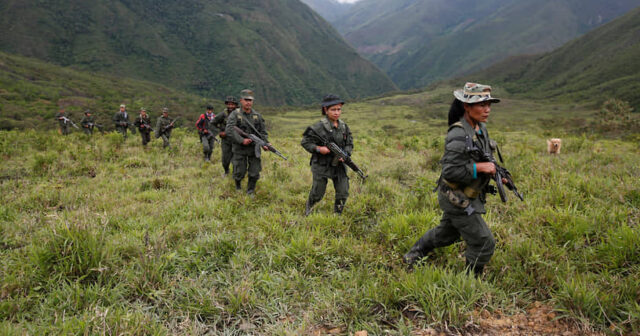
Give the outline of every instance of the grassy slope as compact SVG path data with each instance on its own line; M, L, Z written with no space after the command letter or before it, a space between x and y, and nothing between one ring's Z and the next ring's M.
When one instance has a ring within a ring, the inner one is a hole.
M543 55L512 59L496 65L470 77L478 79L482 78L501 85L511 93L532 98L537 97L554 98L566 101L578 101L587 100L599 103L612 97L628 101L638 110L640 105L640 7L620 18L568 43L555 51Z
M35 1L21 1L9 0L0 4L0 50L39 58L62 65L71 65L82 70L98 71L157 82L172 87L219 99L248 87L253 88L262 101L272 104L297 104L314 102L329 91L350 98L376 95L396 88L390 79L372 64L358 55L330 25L298 0L238 1L173 0L167 1L63 1L57 0Z
M490 127L527 201L502 204L492 196L486 217L499 244L482 282L463 275L462 243L440 250L424 265L408 273L399 258L422 233L437 224L441 214L432 188L438 174L450 88L437 88L433 92L390 97L345 106L344 118L351 126L356 140L354 158L371 176L364 184L353 176L349 201L343 217L332 216L332 188L313 216L301 217L311 180L307 153L298 145L303 128L318 118L318 110L291 110L266 115L273 144L291 158L287 162L265 152L262 177L254 200L234 191L231 179L221 177L217 148L213 165L202 165L199 142L191 131L176 130L171 151L163 151L158 140L145 152L134 137L125 143L114 133L87 140L77 133L65 138L50 132L0 132L0 243L0 334L86 333L151 334L310 334L323 328L340 330L345 334L366 328L371 334L404 334L427 325L464 329L475 309L516 313L538 300L555 306L558 313L589 327L639 333L640 243L640 153L636 143L573 135L563 128L544 129L539 119L556 115L587 117L571 106L506 99L494 107ZM550 135L564 138L563 155L546 156L544 139Z
M20 128L48 129L57 127L53 117L58 110L58 106L65 106L68 114L76 123L80 121L86 109L91 109L98 122L104 124L108 130L112 128L111 118L122 102L128 104L129 113L136 113L140 107L145 107L153 118L159 115L162 107L168 106L173 116L181 116L186 120L195 122L196 118L204 109L208 102L215 103L195 95L182 92L154 83L124 78L78 71L53 65L34 59L0 53L0 125L1 129ZM216 100L215 109L222 109L222 103Z

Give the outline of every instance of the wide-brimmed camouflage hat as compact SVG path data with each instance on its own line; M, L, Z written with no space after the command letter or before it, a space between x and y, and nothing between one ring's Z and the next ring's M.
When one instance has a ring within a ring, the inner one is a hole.
M491 86L475 83L467 82L463 89L453 91L455 98L465 103L471 104L490 101L488 102L496 103L500 102L500 99L491 97Z
M253 91L249 89L245 89L241 91L241 99L250 100L254 100L253 94L254 95Z
M166 113L164 112L168 113L169 109L167 107L163 107L162 110L163 113Z
M126 105L125 104L121 104L120 107L121 108L126 108Z

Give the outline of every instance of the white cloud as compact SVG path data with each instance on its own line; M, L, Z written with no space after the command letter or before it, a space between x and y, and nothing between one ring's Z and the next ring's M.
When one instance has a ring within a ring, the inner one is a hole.
M354 3L359 1L361 0L336 0L337 2L344 3Z

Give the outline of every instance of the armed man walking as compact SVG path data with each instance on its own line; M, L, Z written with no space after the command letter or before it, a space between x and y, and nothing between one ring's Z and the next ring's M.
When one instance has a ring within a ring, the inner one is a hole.
M142 107L139 115L134 122L134 124L138 129L141 135L142 144L146 149L146 146L151 140L150 132L153 130L151 124L150 118L146 112L146 108Z
M326 141L334 142L350 156L353 149L353 140L351 132L347 124L340 119L344 101L337 96L329 94L324 97L321 104L323 118L306 129L301 142L302 147L312 154L310 162L313 179L313 183L306 203L305 212L306 217L310 214L314 205L322 199L325 193L328 179L333 181L335 193L334 213L342 214L348 196L349 180L343 160L336 157L327 146Z
M241 182L248 170L248 176L247 194L254 195L257 182L260 176L261 164L260 149L255 147L256 146L250 138L246 138L240 135L234 128L236 127L246 134L253 134L265 141L269 146L265 122L261 115L252 108L254 99L252 90L245 89L241 91L240 108L232 112L228 118L225 130L226 135L232 138L233 143L232 147L233 155L233 177L235 181L236 190L241 190ZM263 146L263 150L268 150L268 146Z
M80 123L85 134L90 135L92 135L94 127L96 126L94 119L90 110L86 110L84 113L84 117L82 118Z
M215 141L215 137L218 129L214 126L213 122L215 115L213 112L214 108L210 104L206 108L206 113L202 114L197 121L196 124L200 138L203 147L204 161L209 163L214 147Z
M125 140L127 139L127 131L131 126L131 125L128 113L126 110L126 104L121 104L118 112L116 112L112 119L115 125L116 131L122 133ZM135 129L131 128L132 134L135 134Z
M69 119L66 114L65 108L61 106L58 113L56 113L55 117L58 121L59 125L59 133L63 135L67 135L70 133L69 126L70 126Z
M222 112L217 114L213 120L213 125L219 130L218 134L221 140L221 157L222 165L224 170L224 174L226 177L229 173L229 167L232 160L233 153L232 144L232 138L227 136L225 129L227 124L228 118L232 112L238 108L238 103L235 97L231 96L227 96L225 100L226 109Z
M485 213L486 193L495 193L494 188L488 183L496 172L496 165L491 162L481 162L474 153L480 151L492 158L493 156L490 139L486 127L492 104L501 101L491 96L491 86L472 83L466 83L463 89L454 91L454 100L449 110L448 119L449 127L445 142L445 151L441 160L442 168L441 176L438 182L438 200L443 214L439 225L425 233L403 257L404 262L412 266L435 248L451 245L461 237L468 244L465 253L467 272L479 277L494 253L495 240L489 228L481 215Z
M173 119L173 120L168 117L168 108L164 107L162 110L162 116L158 118L156 125L156 138L162 138L163 142L163 148L170 147L170 138L173 127L177 118Z

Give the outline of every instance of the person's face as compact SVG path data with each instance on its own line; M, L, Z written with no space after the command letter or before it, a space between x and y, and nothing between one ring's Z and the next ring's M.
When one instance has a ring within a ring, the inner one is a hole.
M90 113L86 113L87 116L90 117L93 115Z
M252 99L241 99L240 102L242 106L243 110L244 110L247 112L248 112L252 109L253 101Z
M213 112L213 110L211 109L207 109L207 114L212 114Z
M146 111L145 110L141 110L140 113L143 117L146 117Z
M125 107L120 107L120 111L123 112L125 111Z
M333 121L337 121L340 117L342 112L342 104L338 104L325 108L325 112L329 120Z
M487 122L491 109L491 102L479 102L481 103L469 104L465 103L464 107L470 118L476 122Z
M163 117L167 117L168 116L168 112L166 111L165 111L162 113Z
M227 101L226 106L228 110L232 110L236 108L238 106L234 103L232 102L228 102Z

